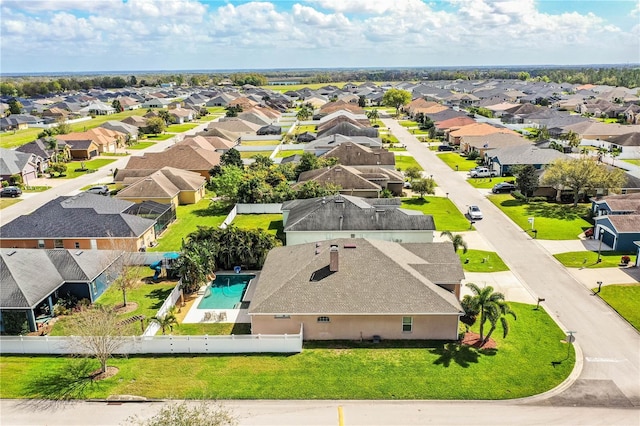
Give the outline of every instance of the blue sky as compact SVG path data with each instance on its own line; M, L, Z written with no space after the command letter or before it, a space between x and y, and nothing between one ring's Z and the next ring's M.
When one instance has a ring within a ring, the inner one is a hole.
M0 0L0 73L154 70L195 70L297 68L483 66L555 64L562 65L640 63L640 0L431 0L297 0L275 1L121 0Z

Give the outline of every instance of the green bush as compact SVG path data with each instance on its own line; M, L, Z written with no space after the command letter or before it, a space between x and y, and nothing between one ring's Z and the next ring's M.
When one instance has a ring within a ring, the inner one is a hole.
M514 198L520 201L525 201L528 199L518 190L516 190L511 193L511 194Z
M2 312L2 319L4 326L4 334L11 335L24 335L30 332L25 311L14 311L6 310Z

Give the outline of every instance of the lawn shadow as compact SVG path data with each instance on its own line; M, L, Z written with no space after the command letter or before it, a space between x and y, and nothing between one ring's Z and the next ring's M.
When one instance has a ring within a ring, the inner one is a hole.
M452 361L464 368L468 368L472 364L477 364L482 356L493 356L497 354L497 349L478 349L468 345L464 345L454 342L450 342L438 348L430 349L429 353L440 356L434 362L435 365L441 365L444 367L449 367Z
M57 402L78 399L84 399L90 390L94 389L97 384L92 377L96 370L96 363L89 359L84 358L80 359L69 359L68 363L58 369L44 371L35 378L29 381L25 381L24 387L25 393L38 401L33 401L37 406L42 407Z
M403 203L409 205L421 206L432 203L428 200L428 199L419 197L417 198L403 199Z
M541 203L535 202L527 204L525 209L528 215L549 218L565 220L574 220L584 218L586 214L585 209L581 206L579 206L574 208L572 204L563 204Z
M211 203L208 207L200 209L194 210L190 213L199 217L222 216L229 214L230 209L223 207L216 203Z
M156 300L156 303L150 306L151 309L157 309L161 308L164 302L169 295L173 290L173 288L169 288L167 289L156 289L148 293L145 297L149 299Z

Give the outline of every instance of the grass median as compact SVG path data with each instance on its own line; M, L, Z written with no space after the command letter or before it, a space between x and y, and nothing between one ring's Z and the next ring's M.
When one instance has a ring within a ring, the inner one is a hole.
M542 393L560 384L572 371L575 359L572 346L561 342L565 335L542 308L535 310L535 306L516 303L509 303L518 316L517 322L510 318L510 333L505 340L498 331L493 335L498 345L497 350L480 350L454 342L432 341L384 341L380 343L343 341L306 343L303 352L298 354L139 356L111 359L108 364L118 368L120 372L108 379L94 383L81 377L72 381L73 365L81 361L65 357L37 356L1 356L0 361L1 398L52 398L58 395L70 395L64 391L70 386L74 391L73 398L104 398L115 394L138 395L150 398L199 399L361 399L365 400L424 399L511 399ZM81 387L83 379L87 386Z

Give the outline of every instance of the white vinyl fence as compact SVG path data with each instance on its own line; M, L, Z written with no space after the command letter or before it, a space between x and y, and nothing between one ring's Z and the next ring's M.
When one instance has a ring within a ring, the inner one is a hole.
M213 336L137 336L125 337L123 344L114 354L132 355L139 354L202 354L209 353L213 354L232 353L297 353L302 352L302 329L299 334L287 335L247 335ZM77 348L76 337L50 336L2 336L0 340L0 353L4 355L9 354L54 354L58 355L73 354L83 354L82 350Z
M165 315L169 310L177 301L180 297L182 293L181 286L181 280L174 288L161 307L158 311L156 315L157 317L161 317ZM154 336L159 331L161 327L156 321L150 322L143 334L143 336Z
M237 203L232 209L227 216L223 222L219 227L223 229L229 226L238 214L278 214L282 213L282 203L272 203L250 204L243 204Z

